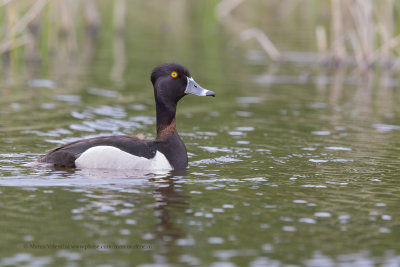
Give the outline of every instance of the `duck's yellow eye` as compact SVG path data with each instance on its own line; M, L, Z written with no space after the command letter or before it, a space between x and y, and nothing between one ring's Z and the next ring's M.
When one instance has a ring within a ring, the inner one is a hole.
M178 73L174 71L174 72L171 73L171 77L174 78L178 77Z

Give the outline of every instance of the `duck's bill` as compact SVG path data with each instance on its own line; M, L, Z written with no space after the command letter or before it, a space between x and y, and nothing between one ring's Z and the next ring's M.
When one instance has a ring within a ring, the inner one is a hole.
M185 91L186 94L191 94L201 96L211 96L215 97L215 93L214 92L203 88L195 82L193 78L189 77L187 77L187 85Z

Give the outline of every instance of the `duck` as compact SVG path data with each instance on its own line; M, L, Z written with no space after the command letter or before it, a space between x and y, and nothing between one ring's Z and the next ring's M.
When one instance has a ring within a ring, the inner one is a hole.
M157 134L155 139L148 140L135 136L122 135L97 137L80 140L62 145L51 150L46 154L38 159L36 163L49 165L56 167L88 169L121 169L125 170L129 169L146 170L175 170L186 169L188 166L188 160L187 151L184 143L180 137L176 128L176 111L178 102L186 95L209 96L215 97L215 93L202 87L195 81L187 68L179 63L172 62L161 64L154 68L150 77L154 90L154 95L156 111L156 130Z

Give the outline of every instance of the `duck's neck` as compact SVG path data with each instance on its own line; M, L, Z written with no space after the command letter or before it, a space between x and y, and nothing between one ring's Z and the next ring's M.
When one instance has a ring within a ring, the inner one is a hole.
M156 102L156 106L157 134L157 139L163 139L167 137L172 135L177 134L175 118L176 112L176 104L172 104L170 103L168 104Z
M164 154L167 159L174 169L182 169L186 168L188 164L187 151L185 146L178 134L176 128L175 116L176 112L176 103L170 104L161 103L156 101L157 123L157 138L155 143L157 150Z

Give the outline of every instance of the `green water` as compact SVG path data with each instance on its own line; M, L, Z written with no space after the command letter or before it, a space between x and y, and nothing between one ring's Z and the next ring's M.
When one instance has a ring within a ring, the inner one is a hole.
M400 151L400 101L398 88L381 85L379 77L360 76L356 74L330 73L327 82L276 82L283 74L296 76L312 69L308 66L283 64L274 72L275 82L267 84L260 82L271 67L267 61L254 61L254 54L262 58L262 53L237 42L235 34L215 20L213 5L188 2L177 16L173 11L164 13L150 4L136 4L151 18L144 18L134 13L128 17L129 25L124 35L115 38L106 30L75 57L60 48L58 60L42 65L30 63L16 69L3 67L4 71L0 91L0 266L313 266L396 266L400 264L400 208L398 182ZM144 134L148 139L155 136L154 101L149 75L154 66L165 61L177 61L187 66L199 84L216 92L217 98L185 97L178 105L177 128L189 151L190 163L186 173L146 174L113 171L32 169L24 166L58 144L92 136L115 134ZM296 36L291 36L289 47L297 48ZM321 77L325 74L312 70L311 75ZM275 32L277 39L284 40L285 36Z

